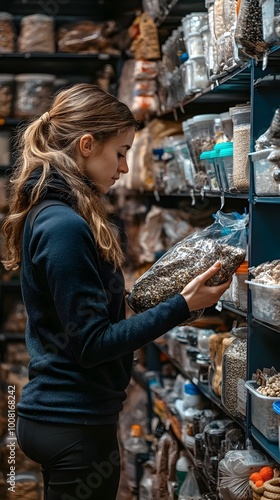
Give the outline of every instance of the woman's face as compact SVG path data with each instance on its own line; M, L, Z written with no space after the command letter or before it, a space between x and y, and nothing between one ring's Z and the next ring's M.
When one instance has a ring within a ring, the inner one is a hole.
M106 194L114 183L119 179L121 173L128 173L128 168L126 158L127 151L131 148L135 134L135 129L132 128L109 140L102 146L96 142L90 134L84 135L80 140L79 144L82 161L81 160L82 173L92 181L101 193Z

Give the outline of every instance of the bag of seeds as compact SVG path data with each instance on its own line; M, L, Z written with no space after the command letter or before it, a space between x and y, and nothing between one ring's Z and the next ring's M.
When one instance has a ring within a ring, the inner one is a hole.
M193 233L181 240L170 249L141 276L136 280L128 297L128 305L137 313L144 311L164 301L178 293L194 278L205 271L217 261L221 262L221 267L215 275L205 283L210 286L221 284L229 279L238 267L244 260L246 255L247 239L246 226L248 222L248 214L230 213L224 213L220 210L214 216L215 222L206 228ZM184 324L188 324L203 315L203 310L191 312L191 318Z

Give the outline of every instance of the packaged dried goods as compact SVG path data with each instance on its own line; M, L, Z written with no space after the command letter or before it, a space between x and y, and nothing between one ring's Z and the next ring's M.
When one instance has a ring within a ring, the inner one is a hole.
M1 74L0 77L0 116L1 118L5 118L11 116L12 112L13 89L13 84L14 76L11 74Z
M160 258L152 267L136 280L128 298L128 302L131 308L136 312L144 311L169 298L180 292L189 282L219 260L222 265L219 270L206 284L210 286L226 282L245 258L247 242L246 233L246 225L249 217L245 214L241 215L237 213L225 213L218 211L215 215L215 221L211 226L191 234L175 245ZM189 323L203 314L203 309L192 313Z

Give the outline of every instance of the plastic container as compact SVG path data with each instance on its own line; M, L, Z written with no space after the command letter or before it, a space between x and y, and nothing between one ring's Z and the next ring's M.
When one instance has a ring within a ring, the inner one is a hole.
M248 191L249 187L249 160L248 155L250 151L250 116L251 110L250 105L239 105L229 109L233 124L233 141L234 145L233 158L233 181L235 188L239 191Z
M7 53L13 53L15 50L15 46L16 30L14 25L13 18L12 14L5 12L0 12L0 54Z
M48 108L53 90L53 84L56 76L47 74L18 74L15 78L16 83L15 102L15 106L14 113L17 118L25 118L32 117L36 114L40 115L45 112Z
M264 41L270 44L279 45L280 43L280 4L279 0L260 0L260 3L262 11L262 21L263 37Z
M230 141L232 141L233 135L233 123L230 115L229 112L225 112L220 114L221 124L221 128L222 130L229 140Z
M212 157L212 151L206 151L200 154L200 162L203 166L206 173L210 190L215 192L219 191L219 184L217 178L213 160Z
M189 58L191 59L196 56L204 54L202 38L200 32L192 32L186 37L185 42Z
M184 385L184 395L183 399L184 403L183 402L184 409L193 408L200 409L202 402L202 396L198 388L195 384L193 384L190 382L186 382Z
M129 486L132 491L136 490L137 484L137 454L148 453L148 445L143 437L142 432L142 426L138 424L132 424L130 432L130 437L124 440L125 460L127 480Z
M233 142L228 142L226 147L221 150L219 154L220 160L220 175L223 192L233 192L237 190L234 185L233 176Z
M279 398L264 396L256 390L258 386L255 381L247 381L244 386L249 390L251 397L251 419L253 426L261 432L270 442L277 443L278 441L278 417L273 409L273 403L280 400Z
M278 435L279 451L280 449L280 401L274 401L272 405L273 409L277 416L278 428Z
M194 159L195 165L198 170L201 166L200 161L200 154L204 151L208 151L213 149L215 144L215 119L220 117L218 114L203 114L194 116L190 121L187 120L188 124L188 128L189 138ZM183 126L184 132L185 130Z
M221 399L223 404L230 414L236 417L243 417L246 413L246 392L244 388L246 380L247 366L247 328L240 327L232 330L231 334L235 337L228 346L228 339L224 339L223 343L226 347L223 353L222 360L222 390Z
M232 297L234 305L244 311L247 311L247 305L248 287L247 283L248 277L248 261L244 261L237 269L234 274L232 278Z
M177 489L177 494L178 496L181 487L187 475L187 473L192 464L190 460L186 455L184 451L181 451L178 459L176 462L176 467Z
M280 326L280 285L267 285L256 282L252 280L246 282L251 290L252 308L252 313L255 318L275 326Z
M42 14L33 14L22 17L20 25L20 31L17 42L18 42L18 52L22 53L29 52L44 52L51 53L55 52L54 18L50 16Z
M10 164L10 145L11 133L8 131L0 130L0 166L9 166Z
M277 164L271 162L267 159L269 155L275 149L266 149L256 152L250 153L250 157L252 164L254 180L255 188L255 194L260 195L279 196L280 192L280 170Z
M197 55L192 57L193 65L193 75L194 85L196 89L201 90L206 89L209 85L209 81L207 69L206 65L205 56L203 55Z
M12 104L14 88L14 76L11 74L0 74L0 118L5 118L11 116L12 112Z

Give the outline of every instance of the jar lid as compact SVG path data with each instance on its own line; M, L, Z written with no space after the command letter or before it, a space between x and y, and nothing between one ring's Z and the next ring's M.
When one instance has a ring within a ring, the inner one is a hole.
M238 105L234 107L229 108L229 111L230 115L234 115L244 113L250 113L251 109L250 103L246 105Z
M213 121L217 118L219 118L219 114L203 114L201 115L197 115L193 117L193 121L196 123L197 122L209 121Z
M200 392L197 386L191 383L185 383L184 386L184 390L185 394L194 395L200 394Z
M7 12L0 12L0 19L3 20L9 20L9 21L13 19L13 15Z
M14 75L12 74L0 74L0 83L5 82L13 81L14 79Z
M19 74L15 76L15 80L18 82L21 82L35 80L39 80L47 82L51 82L55 80L55 75L47 74Z
M34 22L38 21L51 22L53 23L54 22L54 18L50 16L43 14L36 13L38 14L33 14L24 16L21 20L21 24L25 24L25 22L36 21Z
M200 160L207 159L211 158L212 157L211 155L212 151L208 150L210 151L205 151L200 154Z
M248 261L244 261L236 270L235 273L248 273Z

